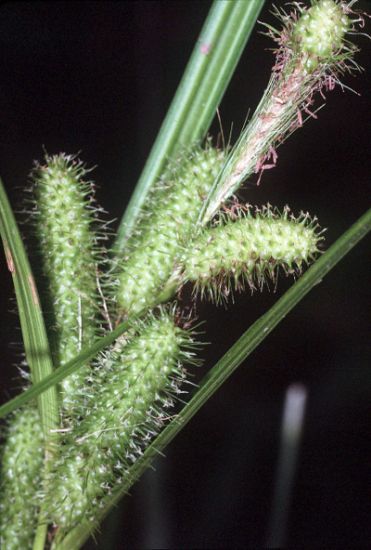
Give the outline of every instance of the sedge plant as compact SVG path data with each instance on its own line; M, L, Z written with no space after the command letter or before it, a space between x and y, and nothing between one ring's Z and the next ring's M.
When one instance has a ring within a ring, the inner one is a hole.
M9 269L13 275L31 381L21 394L0 409L2 415L9 413L4 431L0 494L0 540L3 548L78 549L147 467L157 451L161 451L231 373L294 306L371 228L369 211L325 253L323 232L315 215L267 206L255 207L245 203L236 196L246 180L255 174L259 182L265 170L276 165L276 149L315 112L314 100L333 89L347 73L358 69L355 59L357 47L348 39L365 20L352 1L315 0L309 5L295 3L286 10L276 10L280 27L265 26L276 44L272 76L255 112L248 120L236 144L219 147L205 133L262 6L262 1L215 2L179 89L110 249L106 245L109 235L84 164L73 155L48 153L32 170L28 211L37 261L41 269L35 282L5 195L1 190L1 231ZM190 371L200 364L199 353L203 338L193 312L199 298L229 305L239 292L262 290L268 285L276 287L282 274L300 279L263 317L256 322L212 369L184 406ZM192 288L191 308L179 299L185 287ZM313 266L302 276L303 269L314 262Z

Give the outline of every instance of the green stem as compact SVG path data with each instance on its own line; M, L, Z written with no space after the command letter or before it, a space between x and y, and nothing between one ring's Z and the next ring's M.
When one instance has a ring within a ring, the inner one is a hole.
M223 95L263 5L265 0L215 0L212 6L172 103L155 142L125 213L121 221L115 245L116 252L121 252L134 225L141 207L145 201L149 190L162 172L166 159L175 154L180 147L188 145L204 137L211 123Z
M44 550L45 546L45 543L47 535L48 527L46 523L38 525L33 545L33 550Z
M164 449L193 417L196 413L241 364L313 287L320 283L325 275L371 230L371 208L333 244L323 255L276 303L271 309L253 324L215 365L204 378L199 388L189 402L177 416L161 433L147 449L142 456L131 469L131 474L123 485L112 496L107 502L98 519L93 523L84 523L75 528L61 541L55 540L54 550L75 550L79 549L113 506L126 494L131 486L144 472L153 458Z

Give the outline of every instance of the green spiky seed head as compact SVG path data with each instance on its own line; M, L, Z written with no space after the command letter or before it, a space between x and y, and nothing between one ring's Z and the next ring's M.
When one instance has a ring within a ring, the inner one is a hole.
M0 489L0 547L9 550L27 550L32 548L32 544L37 525L38 503L38 494L42 484L41 475L43 460L43 435L37 408L28 407L18 411L10 422L7 431L7 438L2 451L2 459Z
M171 162L162 178L148 199L148 205L144 211L135 232L128 246L128 253L119 266L118 277L117 300L121 311L126 315L139 312L144 308L153 306L157 296L171 275L181 248L187 244L193 232L203 203L224 161L224 153L212 147L208 141L205 148L198 146L191 151L184 151L175 161Z
M250 208L246 211L240 210L235 221L223 215L214 227L205 229L201 235L193 242L188 253L183 259L183 281L194 281L196 290L218 302L229 294L232 289L242 290L246 283L253 289L262 287L268 279L275 279L277 272L281 267L286 273L298 271L318 254L318 244L321 239L315 219L311 219L308 214L301 214L296 218L290 214L287 206L282 214L268 206L251 213Z
M96 336L97 326L98 295L96 286L98 254L97 238L93 230L96 220L93 205L91 184L83 181L87 171L75 157L60 154L53 156L46 155L45 164L36 166L32 174L35 203L34 219L42 271L46 280L47 292L46 309L51 311L50 323L55 326L51 335L53 351L57 364L63 364L78 354L82 347L87 346L93 342ZM74 395L81 382L84 369L64 379L62 383L65 409L69 409L73 406Z
M304 53L307 57L305 65L309 73L315 70L320 62L328 62L342 47L345 34L350 29L350 20L343 10L342 5L332 0L319 0L300 16L293 28L292 36L294 49L299 53Z
M94 518L106 495L123 479L128 477L130 467L141 454L143 449L161 428L168 416L167 410L172 404L173 396L177 394L184 372L181 361L192 361L191 349L194 345L190 334L176 325L174 321L174 313L162 310L155 315L151 314L143 321L136 322L128 336L118 341L102 362L102 367L92 374L90 387L85 388L87 393L91 392L91 398L87 405L87 413L84 420L69 435L63 448L63 454L57 463L54 475L49 484L53 489L47 500L47 509L53 522L60 527L69 528L82 520Z

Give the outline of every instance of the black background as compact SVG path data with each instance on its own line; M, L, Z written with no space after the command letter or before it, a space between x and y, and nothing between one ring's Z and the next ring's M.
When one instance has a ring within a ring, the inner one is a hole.
M367 506L366 471L369 446L367 406L370 396L368 304L369 240L364 240L316 287L249 358L167 449L167 458L156 461L157 474L147 474L103 528L97 544L101 549L141 547L240 547L264 545L267 535L278 450L282 407L286 389L292 382L302 382L308 391L308 405L288 527L289 546L321 545L328 546L366 544L371 535ZM0 171L13 205L18 204L34 159L42 159L44 146L49 153L81 151L80 157L90 166L97 165L92 176L99 186L98 199L113 218L120 218L162 121L209 8L210 1L186 1L143 2L5 2L0 5ZM265 172L260 188L250 184L243 197L254 204L290 205L295 212L303 209L317 215L322 226L327 228L327 247L367 209L369 192L369 74L363 73L356 78L346 77L344 82L362 95L338 89L330 93L317 121L311 120L279 149L278 168ZM236 138L249 109L254 109L269 77L272 58L270 41L255 30L219 110L226 135L232 124ZM277 292L241 296L226 310L209 305L199 305L199 317L206 320L207 340L214 343L204 351L204 374L245 329L274 303L293 281L281 279ZM3 401L16 394L16 353L9 342L21 342L16 316L11 313L12 282L3 261L1 265L2 296L1 373L4 380ZM363 48L356 60L367 69L371 42L361 36L356 42ZM272 23L269 0L259 19ZM220 129L215 122L211 132L216 136ZM367 9L368 2L359 2L359 6Z

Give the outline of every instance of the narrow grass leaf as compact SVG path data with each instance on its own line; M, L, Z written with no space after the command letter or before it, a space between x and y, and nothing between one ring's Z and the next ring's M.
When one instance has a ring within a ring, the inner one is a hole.
M32 382L36 384L52 373L53 368L45 326L37 291L34 279L18 228L3 185L0 179L0 232L4 247L7 264L13 278L20 321L26 359L30 369ZM50 388L47 392L39 395L38 402L43 429L46 436L50 433L50 429L55 428L58 424L58 405L56 388Z

